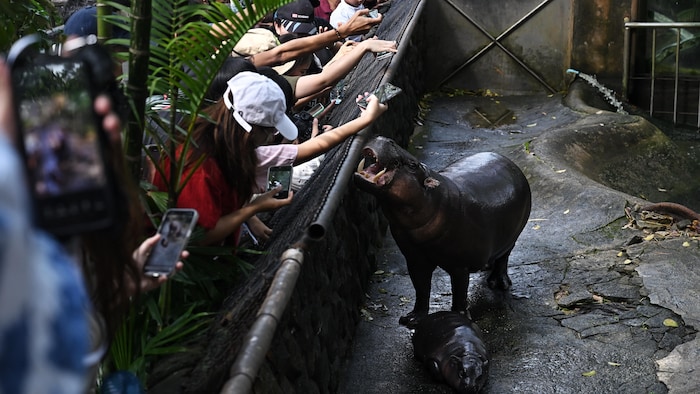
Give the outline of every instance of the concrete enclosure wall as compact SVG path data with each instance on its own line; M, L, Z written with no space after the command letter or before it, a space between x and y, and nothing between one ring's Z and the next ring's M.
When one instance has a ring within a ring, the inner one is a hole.
M598 75L601 79L621 85L624 24L624 17L630 15L631 0L438 0L429 2L425 15L427 27L427 42L437 43L426 48L426 85L430 89L441 87L471 90L491 90L500 94L561 91L565 90L572 77L565 70L572 68L590 74Z

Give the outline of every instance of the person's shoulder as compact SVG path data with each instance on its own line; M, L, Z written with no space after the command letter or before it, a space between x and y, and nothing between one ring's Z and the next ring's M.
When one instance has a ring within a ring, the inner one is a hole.
M283 144L279 144L259 146L254 150L259 161L259 166L268 167L292 164L296 157L298 150L298 145L287 143Z

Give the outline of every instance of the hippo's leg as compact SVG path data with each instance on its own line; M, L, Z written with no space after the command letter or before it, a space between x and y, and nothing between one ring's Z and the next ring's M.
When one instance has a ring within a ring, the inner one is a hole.
M463 313L468 313L468 298L469 276L469 271L460 269L461 270L451 270L449 273L451 279L452 299L452 306L450 310Z
M430 295L432 274L435 267L423 261L413 262L407 260L407 265L410 277L415 291L416 297L413 310L405 316L400 317L399 324L403 325L409 328L414 328L417 324L420 318L427 316L429 311L429 299Z
M507 272L507 268L509 256L513 248L511 248L508 252L504 254L500 257L496 259L492 265L492 269L487 279L487 285L492 289L508 290L512 284Z

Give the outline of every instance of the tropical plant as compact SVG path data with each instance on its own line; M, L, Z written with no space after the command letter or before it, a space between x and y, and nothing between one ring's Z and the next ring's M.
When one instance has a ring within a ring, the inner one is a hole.
M17 39L23 36L34 33L47 31L61 23L60 18L52 0L4 0L0 2L0 52L6 52Z
M101 17L99 24L109 23L131 32L131 39L111 39L105 43L130 49L115 56L122 61L128 61L129 71L125 78L125 92L130 108L124 140L126 156L131 158L129 172L138 180L141 175L141 159L144 155L155 162L152 152L144 148L144 136L157 145L161 154L169 156L171 165L166 169L156 165L156 170L171 180L167 191L158 191L142 180L144 205L155 223L164 210L175 205L183 184L183 159L192 142L189 136L204 104L204 95L224 61L242 35L266 14L291 0L242 0L244 12L234 13L228 4L216 2L202 3L185 0L133 0L130 8L114 2L105 2L120 12ZM104 371L129 369L145 382L151 362L161 355L187 350L182 341L195 337L206 326L211 312L223 299L234 282L252 268L249 264L234 255L230 247L189 247L190 255L184 270L155 292L143 295L141 302L133 303L131 312L111 346L110 355L103 366ZM178 140L184 152L176 157L174 145L167 142ZM223 22L225 34L216 33L210 25ZM150 105L153 97L159 97L157 106ZM168 108L165 116L156 109Z

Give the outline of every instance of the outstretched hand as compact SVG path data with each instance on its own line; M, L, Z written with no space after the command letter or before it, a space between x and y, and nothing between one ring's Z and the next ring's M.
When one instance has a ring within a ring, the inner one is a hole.
M383 20L383 15L379 14L377 18L372 18L368 16L370 9L361 9L356 12L348 21L342 24L339 24L338 29L344 37L363 34L370 30L372 26L379 24Z
M375 37L364 40L359 45L366 45L367 49L371 52L375 53L386 52L397 52L397 42L395 41L381 40Z
M144 267L149 254L160 239L161 235L157 233L156 234L146 239L133 253L133 258L139 270L140 278L139 288L141 293L147 292L160 286L167 281L170 277L163 275L156 277L151 277L144 274ZM181 271L184 266L183 260L189 256L189 252L185 250L180 255L181 260L176 263L175 268L175 272Z
M367 104L366 108L360 107L361 111L361 118L366 116L372 119L376 119L378 117L388 109L388 105L380 103L376 95L366 92L362 95L357 95L356 101L363 99L367 100Z
M282 186L275 187L276 188L261 194L256 197L250 204L255 206L255 212L261 212L268 211L277 209L283 206L291 204L294 192L292 191L289 192L288 197L283 199L275 198L274 195L283 190Z

